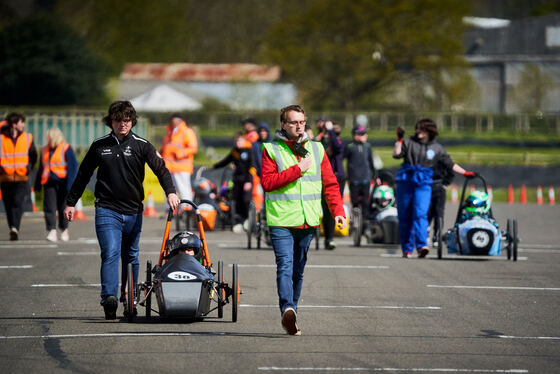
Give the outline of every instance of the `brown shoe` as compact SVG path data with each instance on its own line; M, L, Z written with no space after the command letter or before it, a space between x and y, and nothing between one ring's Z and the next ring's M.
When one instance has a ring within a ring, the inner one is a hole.
M297 325L297 316L295 310L292 308L287 308L282 314L282 325L283 327L289 335L301 335L301 331L299 329Z
M428 247L424 247L420 249L418 257L420 258L424 258L428 255L429 251Z

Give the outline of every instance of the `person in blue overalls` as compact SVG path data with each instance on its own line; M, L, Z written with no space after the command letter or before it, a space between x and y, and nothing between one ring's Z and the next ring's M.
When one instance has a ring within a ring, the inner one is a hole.
M461 166L453 163L445 150L435 139L438 134L437 127L434 121L430 119L421 119L415 124L415 136L404 139L404 131L401 127L397 128L397 141L394 146L393 157L397 159L403 158L403 164L397 173L396 180L397 185L396 189L397 207L402 250L404 258L411 258L415 247L420 258L424 258L429 252L427 240L428 234L428 222L427 215L431 199L433 176L433 168L436 162L450 163L448 167L457 173L469 178L475 177L475 172L465 171Z

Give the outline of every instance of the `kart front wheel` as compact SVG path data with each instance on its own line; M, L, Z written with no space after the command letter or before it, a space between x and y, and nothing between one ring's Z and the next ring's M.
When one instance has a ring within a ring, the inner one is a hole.
M223 261L219 261L218 264L218 296L217 294L218 300L218 316L219 318L223 318L223 307L225 302L224 297L224 293L223 284L224 280L223 265Z
M132 265L130 262L127 266L127 298L126 302L127 316L128 322L133 322L134 316L134 293L133 274Z
M238 312L238 308L240 292L238 276L238 264L233 264L232 283L232 322L237 322Z
M353 242L354 246L359 247L361 243L361 239L363 226L363 220L362 216L361 209L360 207L355 207L352 211L352 230Z
M151 295L150 288L152 280L152 263L149 259L147 262L146 271L146 286L148 287L145 292L147 293L145 303L145 310L146 308L145 314L146 318L150 318L151 316Z
M512 224L511 219L507 219L506 233L506 237L507 243L506 247L507 255L507 259L510 260L512 256L513 239L512 228Z
M516 219L514 219L513 222L513 231L512 229L513 235L513 247L512 249L513 261L517 261L518 255L518 223Z

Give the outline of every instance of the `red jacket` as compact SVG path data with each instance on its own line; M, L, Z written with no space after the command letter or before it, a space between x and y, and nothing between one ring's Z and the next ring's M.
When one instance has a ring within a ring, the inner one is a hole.
M261 184L265 192L273 191L284 186L302 176L301 170L299 169L298 165L294 165L279 174L276 163L268 154L266 148L263 148L262 163L262 175ZM329 160L325 152L321 164L321 176L323 188L323 193L330 211L333 217L340 216L346 217L337 180L332 170ZM286 143L293 152L293 141L287 141ZM305 224L297 228L306 228L311 227ZM302 157L296 156L299 161Z

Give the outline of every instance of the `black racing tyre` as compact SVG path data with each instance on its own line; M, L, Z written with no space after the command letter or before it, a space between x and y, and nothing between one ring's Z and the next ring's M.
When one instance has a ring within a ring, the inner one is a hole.
M146 284L147 288L146 291L148 293L146 297L145 304L145 314L146 318L150 318L151 316L151 292L149 292L151 287L152 279L152 264L151 260L147 260L146 273Z
M233 264L232 277L232 322L237 322L238 314L238 310L240 290L239 286L238 273L238 264Z
M127 297L126 302L127 316L128 322L133 322L134 316L134 288L135 290L133 278L132 264L128 262L127 269Z
M263 229L261 219L262 210L261 212L258 212L256 216L256 237L257 249L260 249L261 247L261 238L263 234Z
M317 228L315 231L315 233L313 235L315 239L315 249L318 250L319 250L320 231L320 228Z
M217 294L218 300L218 316L219 318L223 318L223 314L224 298L224 287L223 289L224 276L223 261L219 261L218 264L218 296Z
M351 215L352 221L352 227L353 245L357 247L361 246L361 239L363 227L363 219L360 207L356 207L352 209L352 217Z
M516 219L514 219L513 222L513 231L512 229L513 235L513 244L512 242L513 247L512 249L513 261L517 261L518 255L518 223Z
M507 255L507 259L510 260L512 256L513 240L512 228L512 224L511 219L507 219L506 232L506 237L507 243L506 247Z

